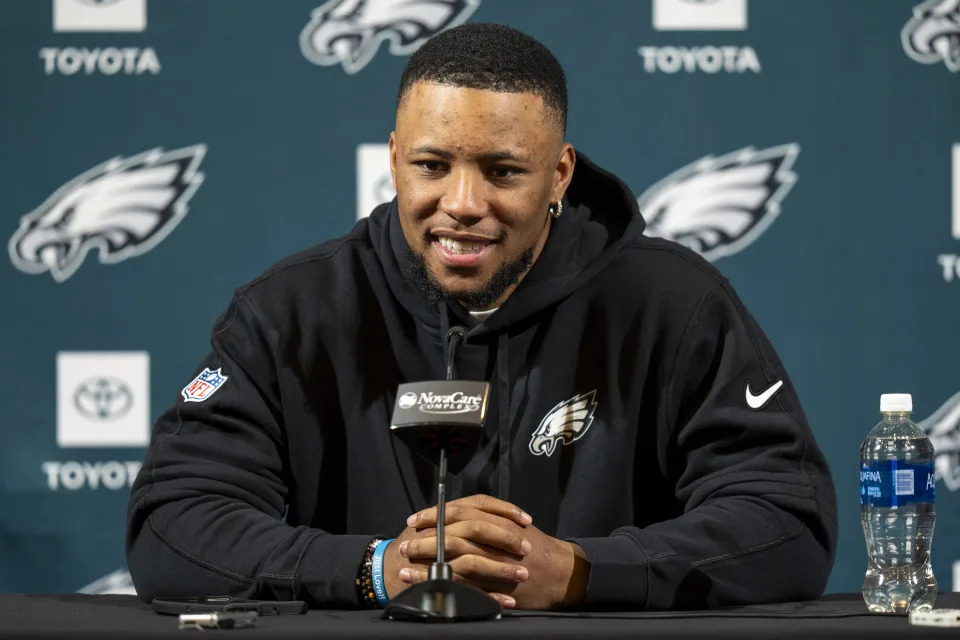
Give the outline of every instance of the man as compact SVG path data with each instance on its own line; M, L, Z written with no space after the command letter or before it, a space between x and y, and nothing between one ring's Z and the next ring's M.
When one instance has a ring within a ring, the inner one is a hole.
M388 427L398 383L443 378L447 328L466 326L466 342L456 354L460 377L491 381L486 429L475 457L451 483L445 545L455 576L486 591L508 608L545 609L573 606L668 609L805 598L820 595L832 564L836 533L835 495L828 470L775 351L722 276L699 256L665 240L645 238L635 198L624 184L564 142L567 101L564 75L557 61L538 41L502 25L467 24L435 36L411 57L400 84L390 157L397 198L357 224L351 233L284 261L238 291L213 331L212 350L176 405L161 417L130 501L127 552L131 572L141 597L224 594L274 599L305 599L313 606L344 607L383 603L409 585L424 580L435 549L435 470L392 437ZM382 557L384 591L374 594L365 581L374 555Z

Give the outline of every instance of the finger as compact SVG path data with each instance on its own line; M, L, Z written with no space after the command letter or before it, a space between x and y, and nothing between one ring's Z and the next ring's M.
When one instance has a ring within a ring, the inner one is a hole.
M428 580L429 575L428 570L415 567L407 567L399 570L399 576L401 581L407 584L414 585ZM451 578L456 581L464 581L464 577L454 574Z
M477 509L461 502L461 503L448 505L445 511L445 524L449 525L455 522L467 520L485 520L499 524L505 527L512 527L516 526L514 522L506 518ZM416 528L420 530L431 528L435 528L437 524L436 519L437 513L435 509L423 512L423 515L418 517Z
M505 609L514 609L516 606L516 602L514 598L508 595L499 593L489 592L488 591L488 595L499 603Z
M510 520L521 526L532 524L533 518L516 505L487 495L478 494L453 501L447 504L448 514L451 509L460 506L470 507L490 514L500 516ZM411 515L407 521L408 526L419 528L423 526L433 526L436 522L436 506Z
M399 570L399 577L402 582L412 585L425 581L427 578L427 572L422 570L411 568L406 568L406 567Z
M481 556L471 554L455 558L449 563L454 572L469 580L480 581L489 581L511 583L525 582L529 577L529 572L526 567L494 560Z
M522 557L527 555L532 549L532 543L512 528L506 528L483 520L468 520L451 524L446 527L445 536L461 538L475 544L484 545ZM489 555L487 552L479 555Z
M508 593L517 587L516 583L505 583L501 581L479 581L466 578L458 573L453 573L453 580L469 585L482 590L508 608L516 607L515 599ZM428 571L416 568L403 568L399 573L401 581L412 586L428 580Z
M523 537L523 528L519 527L511 520L479 510L462 503L452 505L446 516L447 532L460 537L470 539L474 542L488 544L498 549L521 556L526 555L532 548L530 542ZM423 527L420 531L434 528L427 526L428 522L420 522ZM454 526L461 522L461 526Z
M432 558L436 558L437 542L436 535L405 541L400 545L399 550L401 557L415 560ZM459 537L445 535L444 552L447 559L470 553L483 553L483 549L477 544Z
M444 549L445 556L449 559L468 554L474 554L499 559L504 551L514 556L523 557L533 548L530 542L501 530L481 531L474 535L473 539L456 535L460 530L469 531L473 528L467 523L458 523L453 531L449 527L445 536ZM436 557L437 541L436 535L422 538L405 541L400 544L399 551L401 556L410 559L427 559Z

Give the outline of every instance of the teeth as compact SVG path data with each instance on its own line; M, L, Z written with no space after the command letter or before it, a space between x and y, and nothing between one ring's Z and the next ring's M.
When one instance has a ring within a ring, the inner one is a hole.
M458 254L465 254L478 253L484 248L485 244L481 243L460 242L446 237L440 237L439 241L444 248L453 253Z

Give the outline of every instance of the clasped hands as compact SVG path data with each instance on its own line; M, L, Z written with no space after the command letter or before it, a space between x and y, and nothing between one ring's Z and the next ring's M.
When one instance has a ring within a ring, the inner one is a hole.
M531 516L515 505L486 495L473 495L446 504L444 556L454 572L454 579L482 589L506 608L544 610L573 605L581 601L586 593L589 565L585 554L580 546L548 536L533 525ZM436 560L436 538L437 508L433 507L409 516L405 530L387 547L384 558L384 581L388 597L392 598L406 587L427 580L429 566Z

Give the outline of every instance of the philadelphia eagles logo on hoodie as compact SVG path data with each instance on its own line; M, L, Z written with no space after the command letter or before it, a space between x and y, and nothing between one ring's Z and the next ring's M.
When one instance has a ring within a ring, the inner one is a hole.
M89 252L96 249L101 263L114 264L150 251L174 229L188 212L187 204L205 178L197 169L207 149L204 144L165 152L158 148L125 159L117 157L94 167L64 184L36 209L23 217L8 246L10 256L15 267L28 274L41 274L48 271L56 282L63 282L76 272Z
M431 37L444 30L464 23L479 5L479 0L330 0L312 12L310 21L300 34L300 45L303 55L314 64L325 66L340 64L347 73L355 74L368 64L377 52L381 42L388 40L390 53L400 56L412 53Z
M675 171L649 188L638 199L639 208L647 224L645 234L678 242L699 253L708 261L737 253L757 239L780 214L780 204L797 179L792 167L800 150L798 144L786 144L761 150L748 147L718 157L706 156Z
M946 487L951 491L960 490L960 391L946 401L943 405L927 418L917 423L925 432L933 445L935 452L935 468L937 478L943 481Z
M960 72L960 0L927 0L913 7L913 15L904 26L901 32L901 39L905 52L915 61L925 64L936 64L942 62L952 72Z
M584 436L592 424L596 405L595 399L596 390L577 395L558 404L547 413L531 437L529 448L534 455L544 455L551 456L556 449L558 444L568 445Z

